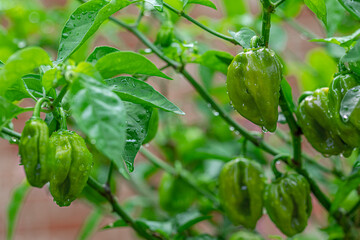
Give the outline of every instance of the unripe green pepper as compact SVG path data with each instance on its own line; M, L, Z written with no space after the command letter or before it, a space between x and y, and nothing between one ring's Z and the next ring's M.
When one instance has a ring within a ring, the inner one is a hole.
M89 151L83 138L74 132L66 130L61 130L57 132L54 132L50 138L50 142L55 148L55 155L54 170L50 182L50 191L56 203L60 206L69 206L73 200L75 200L81 193L87 182L93 163L92 155Z
M168 212L173 214L185 211L189 208L194 201L196 196L196 192L182 179L176 176L173 176L165 172L162 177L158 191L159 195L159 201L162 208Z
M30 185L40 188L50 180L51 173L53 161L54 157L53 156L54 152L49 140L49 130L47 125L40 117L40 113L41 107L44 102L50 100L43 98L36 103L35 108L33 115L26 123L21 135L19 146L19 153L21 157L21 163L24 167L25 173L28 181Z
M305 136L311 145L319 152L325 155L334 155L343 154L347 156L351 154L352 148L345 144L342 140L337 133L337 129L334 121L331 117L328 107L328 88L317 89L312 95L306 97L300 104L296 113L299 124Z
M171 21L166 21L160 28L160 29L157 35L155 43L160 45L162 47L168 47L171 45L174 35L173 31L175 30Z
M309 184L305 178L298 174L288 174L275 180L272 184L267 185L264 196L265 207L270 218L275 224L281 232L290 237L303 231L307 225L308 219L310 216L312 208Z
M260 166L256 162L243 158L238 158L225 164L221 171L219 178L219 195L220 201L228 217L234 225L242 225L247 228L254 229L258 220L262 216L263 202L263 193L265 186L265 180Z
M360 85L358 81L355 78L353 74L340 74L334 78L330 86L328 95L329 101L329 109L332 118L338 130L338 134L343 141L348 145L352 147L360 147L360 130L353 125L351 121L358 122L355 120L360 119L355 113L351 115L347 122L343 121L340 115L341 102L348 91L352 88L356 86ZM360 109L360 106L356 108Z
M21 157L21 163L24 167L26 176L29 183L32 186L40 188L49 181L51 173L51 165L53 162L53 153L52 148L49 141L49 130L47 125L42 119L38 118L32 118L27 121L23 130L21 136L19 147L19 153Z
M280 93L280 85L282 78L282 66L279 60L273 51L267 48L257 48L255 49L247 49L237 55L233 60L228 69L227 78L227 88L229 97L235 109L245 118L271 132L275 131L278 118L278 109Z

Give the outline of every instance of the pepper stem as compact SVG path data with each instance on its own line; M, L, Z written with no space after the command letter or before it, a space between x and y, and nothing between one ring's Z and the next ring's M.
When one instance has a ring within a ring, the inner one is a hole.
M67 127L66 114L63 108L61 106L60 110L60 114L61 118L60 127L61 130L67 130Z
M283 161L291 158L290 157L288 154L279 154L277 155L276 155L271 163L271 168L274 174L276 179L277 179L283 176L283 175L284 174L277 170L276 164L277 162L282 160Z
M253 48L257 48L259 45L260 38L257 36L253 36L250 41L250 47Z
M37 102L34 109L33 116L31 117L36 118L40 118L40 116L41 108L43 103L46 102L50 103L50 100L47 98L40 98Z

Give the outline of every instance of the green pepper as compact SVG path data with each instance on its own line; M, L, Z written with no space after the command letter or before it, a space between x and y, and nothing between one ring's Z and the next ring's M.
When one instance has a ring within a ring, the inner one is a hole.
M56 203L60 206L68 206L80 195L86 184L93 164L92 154L88 150L84 139L74 132L66 130L60 130L60 131L53 133L50 138L50 142L55 148L55 153L54 170L50 182L50 191Z
M340 115L341 102L348 91L352 88L359 85L359 82L355 78L353 74L338 74L333 80L330 86L328 95L329 101L329 110L331 114L333 120L337 128L338 134L343 141L348 145L352 147L360 147L360 128L355 127L352 122L357 123L360 119L355 113L351 115L347 122L343 121Z
M243 158L238 158L225 164L221 171L219 178L219 195L220 201L230 221L235 225L242 225L247 228L254 229L258 220L262 216L263 202L263 193L265 186L265 180L260 165L253 161Z
M264 197L265 207L270 218L275 224L281 232L290 237L303 231L307 225L308 220L312 209L310 191L310 186L305 178L298 174L288 174L277 179L272 183L266 186Z
M301 127L302 131L309 142L317 151L325 155L334 155L343 154L348 157L351 154L352 148L342 141L340 137L337 132L337 128L335 123L331 116L330 112L328 108L328 88L317 89L312 95L306 97L300 104L296 113L299 125Z
M43 120L39 118L34 117L27 121L23 130L21 136L19 147L19 153L21 157L21 163L24 167L25 172L27 179L31 186L40 188L49 181L52 167L53 159L53 154L52 147L49 141L49 130L47 124Z
M247 49L243 52L238 54L233 60L228 69L227 78L227 88L229 97L235 109L245 118L271 132L275 131L278 118L278 109L280 93L280 85L282 78L282 66L274 51L266 48L257 48L255 49Z
M155 44L158 44L162 47L169 47L173 41L174 33L173 34L174 29L173 25L171 21L166 21L166 22L162 24L156 38Z
M187 210L191 206L194 201L196 197L196 193L194 189L189 186L184 180L177 176L173 176L168 173L164 173L161 179L160 185L158 190L160 206L166 211L172 214L179 213Z

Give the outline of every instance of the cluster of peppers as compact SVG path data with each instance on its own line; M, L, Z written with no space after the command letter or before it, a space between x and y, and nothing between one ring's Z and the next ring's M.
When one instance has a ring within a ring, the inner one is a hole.
M73 131L66 130L66 123L65 116L63 116L63 122L59 131L55 132L49 138L49 130L47 124L40 117L40 110L43 100L39 100L35 107L33 115L26 123L20 138L19 151L21 158L21 163L24 167L25 173L29 184L35 187L42 188L46 183L50 183L49 189L56 203L60 206L68 206L80 195L88 180L93 163L92 155L88 149L83 138Z
M244 158L238 158L225 164L221 171L219 178L219 198L226 214L230 220L234 225L241 225L249 229L254 229L257 222L263 214L263 207L265 206L268 215L282 233L290 237L298 233L302 232L305 228L312 209L309 184L305 178L300 175L295 173L280 175L271 183L267 184L261 168L255 161Z
M336 74L329 88L322 88L307 96L301 100L297 112L298 121L303 133L313 147L319 152L325 155L336 155L341 154L345 156L350 156L354 148L359 147L360 145L360 121L359 117L360 106L356 106L352 114L345 119L341 116L340 112L342 101L347 93L350 91L359 91L356 87L360 85L360 81L355 74L347 71Z
M341 117L340 112L342 100L348 91L359 91L356 87L360 85L360 81L357 75L345 69L336 75L329 88L325 88L319 89L312 93L305 93L305 97L300 97L300 103L296 113L299 124L305 136L313 147L319 152L328 156L341 154L345 156L349 156L353 149L360 146L360 118L358 117L360 112L360 106L356 106L352 114L345 119ZM234 58L228 69L227 80L227 86L228 94L234 108L244 117L254 123L271 132L275 131L278 119L278 111L280 92L280 87L282 79L282 66L280 60L272 50L264 47L257 47L257 36L251 40L251 49L245 49Z

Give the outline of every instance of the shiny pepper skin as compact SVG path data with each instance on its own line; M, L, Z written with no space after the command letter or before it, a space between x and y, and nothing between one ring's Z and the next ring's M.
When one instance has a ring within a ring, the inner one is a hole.
M23 130L21 136L19 147L19 153L21 157L21 163L24 167L25 173L28 181L30 185L36 187L41 188L48 182L50 178L53 160L53 149L49 141L49 130L47 125L42 119L38 118L32 118L27 121Z
M271 219L279 229L282 232L289 237L294 235L303 231L307 225L308 219L311 213L312 208L309 184L305 178L298 174L289 174L277 179L271 184L267 185L264 196L265 206L268 214Z
M179 213L187 210L191 206L194 201L196 197L196 192L185 182L181 178L171 175L168 173L164 173L162 177L158 191L159 195L159 199L160 205L164 210L172 214Z
M247 228L254 229L258 220L262 216L263 202L263 193L265 186L265 180L260 166L256 162L243 158L238 158L225 164L221 171L219 178L219 195L220 201L228 217L234 225L242 225Z
M334 155L343 154L348 157L350 153L351 155L352 148L345 144L342 140L337 133L336 125L334 121L331 117L330 112L328 108L328 88L317 89L312 95L307 96L300 104L297 111L297 116L298 122L305 136L311 145L319 152L325 155Z
M345 143L350 146L355 148L360 146L360 128L355 126L359 122L360 118L356 113L351 115L347 122L343 121L340 115L341 102L348 91L352 88L356 86L360 85L360 83L356 80L354 75L350 74L340 74L334 78L330 86L328 95L329 101L329 110L331 114L333 120L338 130L338 134ZM356 107L354 111L360 111L360 107Z
M275 131L278 118L278 110L280 91L280 85L282 78L282 66L279 60L273 51L267 48L260 48L256 49L249 49L237 55L229 66L227 76L227 88L229 97L235 109L245 118L271 132Z
M56 203L60 206L69 206L73 200L75 200L81 193L87 182L93 163L93 158L86 145L84 139L74 132L65 130L60 130L60 131L53 133L50 139L50 143L55 147L55 153L54 170L50 182L50 191Z

